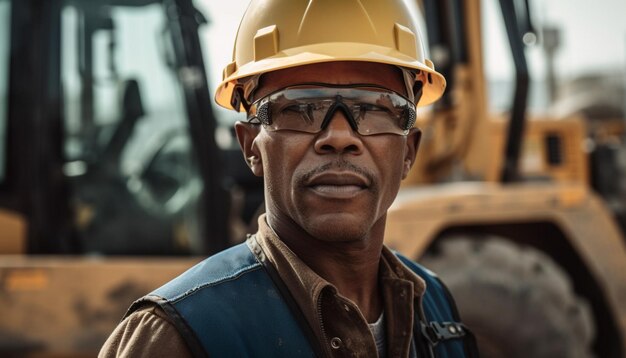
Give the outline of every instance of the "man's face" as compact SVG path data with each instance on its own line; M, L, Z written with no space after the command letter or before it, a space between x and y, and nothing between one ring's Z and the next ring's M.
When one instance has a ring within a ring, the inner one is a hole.
M413 162L419 139L419 132L413 129L408 136L385 134L363 136L353 130L343 112L338 109L325 129L316 134L293 131L268 131L259 126L239 124L237 128L238 137L248 159L253 158L251 166L254 173L264 177L267 218L272 227L285 226L292 231L302 230L318 240L338 242L366 239L375 225L384 231L384 216L397 194L401 180L405 177ZM372 84L405 94L405 85L399 70L389 65L353 62L336 62L304 66L264 74L254 97L260 98L282 88L308 82L332 84ZM244 137L250 138L247 145Z

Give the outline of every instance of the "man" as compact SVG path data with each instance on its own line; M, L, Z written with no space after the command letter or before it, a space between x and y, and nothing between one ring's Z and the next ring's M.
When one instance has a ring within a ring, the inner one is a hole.
M246 242L207 259L178 278L135 303L100 352L102 356L328 356L459 357L467 355L464 344L470 333L458 320L455 308L441 283L427 271L383 246L386 214L415 159L421 133L414 127L416 105L432 104L444 90L445 82L424 57L414 21L402 0L354 1L350 0L253 0L242 20L235 45L234 61L224 69L224 80L217 91L216 102L228 108L247 111L248 121L235 124L239 144L252 172L265 180L266 215L259 218L259 231Z

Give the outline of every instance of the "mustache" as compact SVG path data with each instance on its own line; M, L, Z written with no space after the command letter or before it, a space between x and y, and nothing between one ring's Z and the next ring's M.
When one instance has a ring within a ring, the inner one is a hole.
M296 183L300 186L305 186L310 180L314 176L322 173L326 171L334 169L335 170L350 171L354 173L359 174L363 176L367 179L371 186L376 186L375 176L372 172L362 167L358 166L343 159L339 159L319 166L308 171L301 175L296 178Z

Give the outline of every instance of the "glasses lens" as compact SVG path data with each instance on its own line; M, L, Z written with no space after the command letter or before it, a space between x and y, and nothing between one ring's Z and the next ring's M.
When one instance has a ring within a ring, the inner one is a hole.
M251 114L259 120L267 130L273 131L284 130L290 130L309 133L317 133L323 130L323 125L327 116L333 117L336 113L329 113L329 109L333 108L332 112L336 112L337 108L344 108L344 114L361 135L388 134L405 135L413 124L415 116L415 105L399 94L386 89L373 87L364 88L346 87L334 87L308 86L288 87L259 100L252 105ZM337 102L344 105L336 106Z
M407 133L410 126L408 126L409 118L407 115L409 109L412 108L412 103L394 92L369 89L370 90L355 90L355 98L344 101L351 108L353 117L357 123L358 132L362 135L387 134L396 134L403 135Z
M266 127L271 130L291 130L310 133L316 133L321 131L321 127L325 114L333 103L333 100L328 98L325 92L314 89L289 88L271 95L268 102L270 107L269 114L271 117L271 124Z

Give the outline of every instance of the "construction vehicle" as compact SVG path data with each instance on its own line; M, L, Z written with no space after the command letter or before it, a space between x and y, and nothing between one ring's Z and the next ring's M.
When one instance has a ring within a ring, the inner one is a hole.
M0 0L0 307L0 356L54 355L94 356L133 300L178 275L206 255L228 246L230 196L224 180L221 152L215 142L216 119L213 115L198 29L206 20L190 0L44 0Z
M623 357L626 351L626 241L606 200L592 184L592 167L599 165L588 152L589 143L597 139L581 111L570 111L568 116L528 115L527 98L530 79L524 51L524 40L538 36L533 30L528 1L504 0L499 2L511 52L515 67L515 90L509 115L489 114L481 34L481 1L424 1L420 5L425 18L430 48L435 63L448 80L449 88L443 98L417 124L423 131L422 143L414 171L388 214L386 244L423 263L442 277L455 297L463 320L475 331L482 357Z
M258 193L262 183L227 165L235 162L214 143L217 121L212 111L197 27L206 21L189 0L0 0L0 119L0 290L0 355L94 355L120 319L130 302L180 273L204 256L228 246L239 235L231 233L233 218L247 223L260 202ZM622 357L626 351L626 256L623 237L604 201L590 189L588 154L580 146L588 138L585 119L573 116L526 119L524 66L518 67L518 85L510 119L488 113L481 47L479 1L424 0L421 7L437 68L448 78L449 90L442 100L420 118L423 142L416 166L388 216L387 244L437 271L453 291L465 322L475 330L484 357L577 356ZM507 26L516 61L523 61L520 24L511 23ZM511 21L522 17L515 0L502 0L504 19ZM232 181L248 195L242 206L231 200Z

